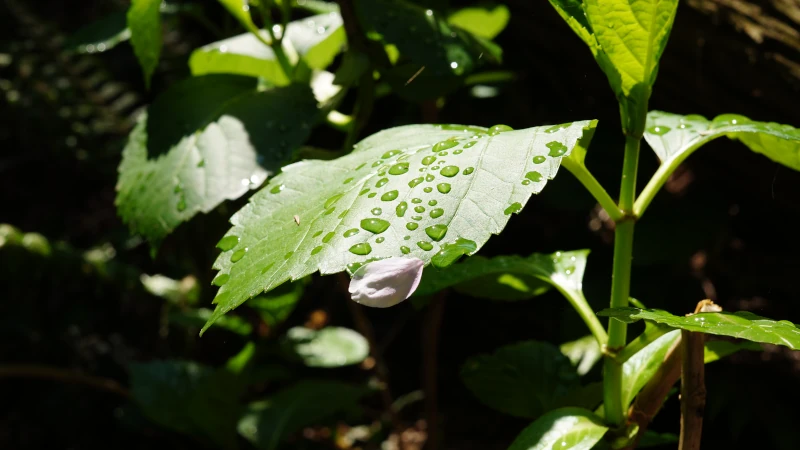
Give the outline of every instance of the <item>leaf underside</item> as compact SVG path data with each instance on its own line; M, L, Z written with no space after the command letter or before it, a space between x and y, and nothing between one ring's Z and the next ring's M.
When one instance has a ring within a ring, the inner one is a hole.
M539 192L556 173L562 158L571 150L586 128L594 128L595 122L584 121L569 124L502 132L462 126L409 125L382 131L360 142L351 154L333 161L304 161L288 166L231 218L233 227L218 245L223 251L213 266L219 270L216 318L261 292L318 271L323 274L337 273L371 260L408 255L422 259L427 264L448 242L471 241L472 255L493 235L501 231L512 213L520 211L531 195Z

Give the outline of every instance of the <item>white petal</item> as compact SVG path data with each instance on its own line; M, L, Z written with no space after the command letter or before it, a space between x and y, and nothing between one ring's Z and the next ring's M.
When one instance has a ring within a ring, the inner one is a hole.
M394 306L411 296L418 286L421 279L424 262L417 258L390 258L365 264L355 272L349 286L349 291L351 295L351 299L366 306L384 308Z

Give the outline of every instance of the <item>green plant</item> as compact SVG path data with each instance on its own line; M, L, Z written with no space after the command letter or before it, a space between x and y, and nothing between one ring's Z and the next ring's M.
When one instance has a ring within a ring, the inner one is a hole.
M503 52L491 40L509 19L505 8L464 10L450 16L400 0L339 1L339 6L318 2L297 2L321 14L291 22L291 2L220 0L248 32L195 50L189 62L194 77L172 86L155 101L130 136L120 168L117 206L133 232L146 236L154 247L180 223L258 188L247 205L231 217L232 229L218 242L216 311L205 311L203 332L246 301L274 319L290 301L275 301L277 289L292 288L314 272L359 274L386 258L416 258L427 266L416 295L434 294L448 288L469 289L488 298L531 297L553 288L563 293L594 337L565 345L562 351L586 368L603 358L603 386L584 384L559 350L547 343L527 341L469 361L462 372L466 385L486 404L509 414L535 419L509 448L632 448L649 436L644 431L673 383L676 367L682 363L684 413L681 448L698 448L701 422L692 411L703 408L702 364L736 351L739 345L720 347L695 333L715 334L799 348L800 332L794 324L740 313L721 313L706 303L686 319L646 308L629 298L635 226L667 179L688 156L709 141L725 135L789 168L800 170L800 131L789 126L753 121L743 116L723 115L712 120L648 110L649 99L677 9L677 0L550 0L553 7L588 46L618 99L625 145L618 202L601 186L584 163L597 122L589 120L517 130L505 126L407 125L384 130L355 143L370 116L374 98L390 94L432 105L458 86L473 82L482 63L499 61ZM472 255L554 177L562 163L587 189L615 223L613 276L607 329L586 302L581 284L588 251L487 259ZM366 359L365 344L345 330L331 329L327 332L290 331L285 340L308 365L348 364ZM131 41L148 84L161 51L159 0L135 0L126 18ZM302 148L313 128L321 125L345 132L342 152ZM662 162L641 193L636 189L642 137ZM242 376L240 371L158 366L151 371L180 371L193 380L186 389L218 376ZM239 427L242 434L267 449L276 446L281 433L274 432L266 441L252 430L273 427L265 413ZM163 417L154 419L186 431L203 425L202 407L188 425ZM627 323L641 319L648 321L644 334L629 340ZM362 393L347 391L330 409L336 410ZM274 395L290 404L303 388ZM354 97L351 115L339 112L347 95ZM336 73L325 72L346 43ZM213 437L226 446L231 436Z

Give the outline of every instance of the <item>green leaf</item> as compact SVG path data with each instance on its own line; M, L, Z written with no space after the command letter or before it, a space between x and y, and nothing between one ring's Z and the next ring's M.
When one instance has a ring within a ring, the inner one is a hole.
M205 308L199 308L182 311L174 311L169 314L169 322L179 326L200 328L213 314L212 310ZM251 334L252 330L252 326L242 318L234 316L226 316L221 318L214 323L214 327L226 330L239 335L245 336Z
M285 321L294 309L304 292L306 283L299 281L297 282L284 284L267 294L258 295L248 301L248 306L256 310L267 325L273 327Z
M622 0L549 0L577 35L587 44L602 70L606 73L612 88L619 99L624 129L636 134L643 132L644 125L641 121L645 116L652 87L655 82L660 58L666 46L678 5L678 0L642 0L638 1Z
M319 270L323 274L336 273L370 260L408 255L422 259L427 264L446 245L461 239L475 242L475 252L492 235L500 232L512 214L521 210L531 194L538 193L556 172L562 157L567 154L586 128L594 127L595 122L584 121L566 125L502 132L463 126L409 125L382 131L360 142L351 154L332 161L305 161L289 165L230 219L234 226L225 239L238 243L221 254L213 266L230 280L222 286L214 301L218 305L214 316L222 315L262 291L268 291L291 279L295 280Z
M161 0L132 0L131 5L127 13L127 25L130 31L131 44L135 54L142 68L146 85L149 89L151 77L158 63L162 45L162 36L160 10Z
M415 295L429 295L451 286L460 292L469 295L500 300L516 300L530 298L548 291L550 286L575 293L581 293L582 279L589 250L569 251L550 254L535 253L525 258L517 256L500 256L490 259L477 256L441 270L428 270L423 277ZM442 252L447 253L449 247Z
M644 137L663 164L678 164L703 145L719 137L726 136L732 139L738 139L753 151L764 155L776 162L795 170L800 170L800 130L790 126L769 122L757 122L740 115L726 114L718 116L710 121L700 115L689 115L685 116L658 111L651 111L647 117L647 127Z
M742 350L759 351L763 350L759 344L750 341L734 342L719 340L715 340L713 341L706 341L704 348L704 363L707 364L711 363Z
M261 450L273 450L290 435L299 431L306 426L312 425L337 413L354 407L360 398L369 392L366 388L338 382L305 380L275 394L265 401L251 404L247 412L238 423L239 433Z
M120 11L104 17L81 28L67 38L63 46L68 49L73 49L78 53L91 53L108 51L116 45L129 39L131 34L127 24L127 11Z
M330 65L346 43L346 37L341 16L337 11L329 13L317 15L288 23L286 31L286 37L300 56L311 69L323 69Z
M574 341L564 343L560 347L560 351L569 358L571 362L576 368L577 373L582 376L588 373L592 368L602 357L602 352L596 338L592 335L588 335Z
M488 39L492 39L502 32L505 28L510 18L510 13L508 9L505 5L497 5L492 8L470 7L461 9L451 14L447 19L450 24L456 26L469 32L476 36Z
M292 0L292 6L298 8L308 11L315 14L321 14L340 11L337 3L318 0Z
M369 345L366 339L360 334L350 329L339 327L327 327L320 330L315 330L303 327L295 327L288 330L285 344L289 351L302 360L305 365L312 367L322 367L329 368L357 364L363 361L369 354Z
M253 22L250 13L249 0L219 0L219 3L223 5L238 22L248 31L254 33L258 33L258 29Z
M643 448L658 447L668 445L673 445L679 442L679 437L671 433L659 433L648 430L644 433L637 446L637 448Z
M800 330L796 324L786 320L777 321L762 317L746 311L736 312L700 313L685 317L673 315L665 311L650 309L628 308L615 308L600 311L598 315L611 317L629 323L641 320L653 321L674 328L684 329L689 331L740 338L756 342L785 346L795 350L800 349Z
M665 334L643 348L626 361L623 365L623 374L622 393L623 405L629 405L636 395L652 377L661 365L670 349L680 337L680 332L676 331L672 331Z
M461 378L469 390L483 403L499 411L518 417L535 418L550 410L573 390L579 387L579 378L569 360L555 347L549 343L534 341L527 341L499 348L493 355L480 355L469 359L461 369Z
M229 75L210 75L189 79L177 84L155 101L146 117L142 117L130 135L119 170L117 205L120 214L134 232L144 235L155 245L178 225L200 212L208 212L225 200L238 198L249 190L260 186L266 177L275 172L307 138L318 114L314 98L308 87L295 85L263 91L256 90L256 79Z
M541 417L524 429L511 445L508 450L548 450L552 449L567 450L589 450L600 441L608 429L597 416L585 409L568 407L552 411Z

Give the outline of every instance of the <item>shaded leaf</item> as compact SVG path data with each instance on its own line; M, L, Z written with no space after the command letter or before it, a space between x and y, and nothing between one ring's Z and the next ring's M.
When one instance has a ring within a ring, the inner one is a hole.
M569 358L571 362L576 368L577 373L582 376L588 373L592 368L602 357L602 352L596 338L592 335L588 335L576 340L561 344L560 351Z
M704 363L707 364L711 363L733 354L741 350L760 351L764 349L758 344L750 341L734 342L719 340L705 342L704 351Z
M78 53L87 53L104 52L129 39L131 35L127 22L127 11L120 11L104 17L81 28L67 38L63 46L68 49L73 49Z
M143 116L131 133L120 164L116 203L119 213L134 233L142 234L155 245L178 225L200 212L209 212L224 200L238 198L250 189L260 186L266 177L276 171L307 138L318 114L312 93L307 86L292 86L264 91L256 90L255 79L228 75L211 75L192 78L178 84L153 104L148 116ZM147 131L154 127L156 131L152 145ZM156 151L167 151L160 155Z
M162 36L160 10L161 0L132 0L131 5L127 13L127 25L130 32L131 45L143 71L145 84L149 89L151 77L158 63L162 45Z
M368 393L367 389L358 386L332 381L316 381L306 380L280 391L264 401L251 404L246 413L240 420L238 424L239 433L261 450L274 450L285 438L307 426L312 425L337 413L354 407L362 396Z
M471 7L463 8L449 15L447 21L452 25L456 26L469 32L476 36L488 39L492 39L505 29L510 17L510 13L508 9L505 5L497 5L491 8Z
M630 404L636 395L652 377L661 365L670 349L680 337L680 332L676 330L665 334L654 341L635 354L623 364L622 404L626 406Z
M599 312L598 315L607 316L630 323L643 319L663 324L673 328L677 328L695 332L727 336L763 343L786 346L794 350L800 349L800 330L796 324L786 320L777 321L766 318L744 311L732 313L728 312L706 313L700 313L683 317L674 315L661 310L632 308L622 308L606 309Z
M201 328L214 312L212 310L205 308L200 308L183 311L171 311L168 317L170 323L181 326ZM217 328L223 329L239 335L245 336L252 333L252 327L248 322L241 318L236 316L225 316L216 321L213 325Z
M371 260L404 255L421 259L427 263L448 244L464 239L475 242L475 252L492 235L500 232L512 214L521 210L531 194L538 193L556 172L562 157L566 155L586 128L594 127L594 122L584 121L567 125L503 132L463 126L410 125L382 131L360 142L351 154L332 161L305 161L289 165L230 219L234 225L225 238L236 243L220 255L214 266L227 281L217 294L215 315L221 315L262 291L268 291L290 279L298 279L319 270L322 274L335 273Z
M503 347L491 355L482 355L470 358L461 369L461 378L469 390L483 403L499 411L519 417L535 418L548 411L555 406L574 389L579 388L579 378L569 360L552 345L548 343L535 341L528 341Z
M369 354L369 345L366 339L356 331L347 328L331 326L318 330L302 327L293 327L287 331L285 345L291 353L302 360L305 365L312 367L324 367L329 368L357 364L363 361Z
M648 430L642 436L636 448L648 448L668 445L677 443L679 439L677 435L670 433L659 433Z
M249 0L218 0L229 12L245 29L253 33L257 33L258 29L253 22L250 13Z
M259 295L249 300L248 306L256 310L267 325L273 327L285 321L294 309L297 303L303 295L306 283L300 281L292 283L287 283L266 294Z
M524 429L511 445L508 450L548 450L552 449L579 450L590 450L596 443L600 441L608 429L599 418L589 411L581 408L562 408L550 412L541 417Z
M297 53L311 69L323 69L330 65L335 57L342 49L346 41L346 37L341 16L337 11L305 18L301 20L290 22L287 26L285 39L289 40Z

